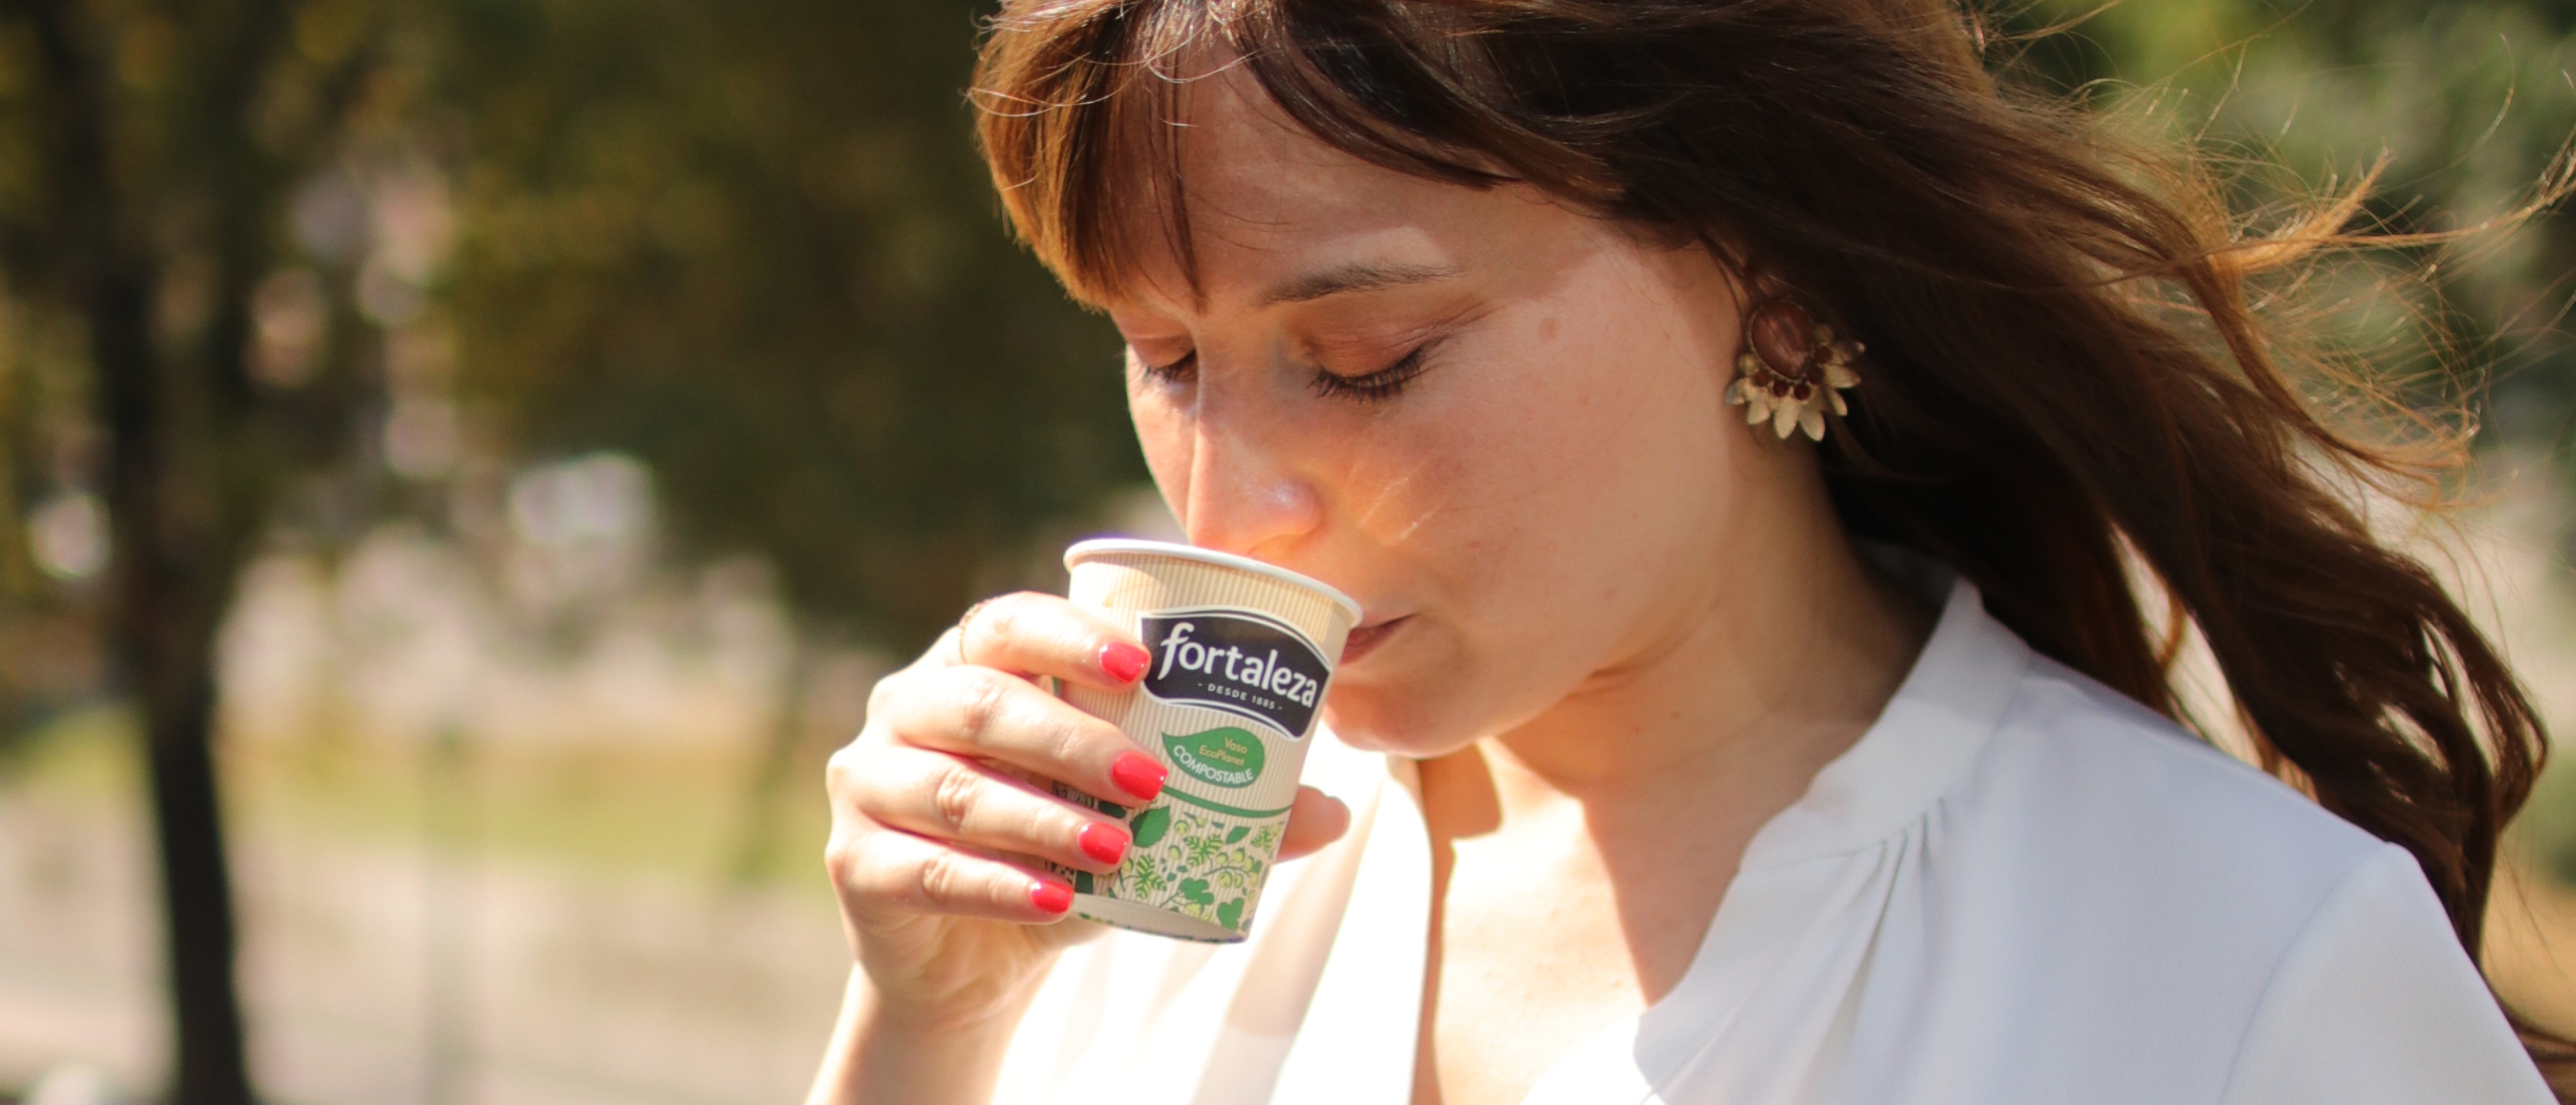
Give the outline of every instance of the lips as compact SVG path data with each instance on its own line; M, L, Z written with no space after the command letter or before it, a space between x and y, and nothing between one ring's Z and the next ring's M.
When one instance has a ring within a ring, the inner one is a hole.
M1401 616L1373 624L1353 628L1349 633L1341 655L1340 663L1345 666L1359 661L1377 648L1395 631L1406 623L1410 616Z

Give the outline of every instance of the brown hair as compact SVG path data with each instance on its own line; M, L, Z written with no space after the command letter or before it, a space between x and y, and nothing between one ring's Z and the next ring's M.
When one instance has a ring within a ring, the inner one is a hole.
M2503 826L2525 800L2547 747L2540 720L2501 659L2422 562L2376 541L2343 483L2420 476L2422 457L2354 438L2313 416L2284 370L2284 333L2249 307L2248 278L2340 242L2360 193L2272 238L2243 239L2217 185L2193 160L2111 140L2079 110L1998 86L1981 59L1982 25L1947 0L1008 0L985 45L977 85L982 143L1016 229L1079 296L1108 298L1134 277L1133 211L1161 210L1186 267L1189 239L1165 126L1182 83L1168 70L1188 56L1236 57L1288 115L1328 145L1394 170L1475 187L1525 183L1598 215L1703 244L1740 272L1761 271L1870 346L1867 378L1822 454L1832 497L1851 531L1930 551L1980 587L1992 612L2041 651L2179 719L2172 667L2183 616L2204 638L2263 765L2298 782L2329 810L2412 852L2475 957ZM2525 1039L2558 1083L2565 1048L2529 1028ZM2143 607L2130 565L2142 566L2171 612ZM2457 438L2422 420L2416 442L2456 453Z

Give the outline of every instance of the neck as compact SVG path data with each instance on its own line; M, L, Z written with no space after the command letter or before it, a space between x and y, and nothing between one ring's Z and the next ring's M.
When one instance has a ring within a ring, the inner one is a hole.
M1727 566L1663 623L1648 627L1637 644L1542 714L1469 750L1489 773L1497 824L1580 804L1596 830L1621 822L1721 811L1742 838L1802 795L1815 773L1859 739L1901 682L1930 627L1930 611L1859 561L1827 507L1820 493L1795 499L1810 509L1774 512L1772 527L1758 546L1727 549L1714 559Z

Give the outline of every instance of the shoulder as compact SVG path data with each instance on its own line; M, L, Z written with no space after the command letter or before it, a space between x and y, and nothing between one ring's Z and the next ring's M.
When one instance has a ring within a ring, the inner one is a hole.
M1957 907L2006 911L2038 952L2097 953L2113 963L2169 957L2257 981L2342 880L2384 845L2258 769L2234 759L2098 682L2046 658L2034 658L2016 685L1983 746L1935 807L1930 842Z
M2549 1103L2555 1100L2449 927L2448 919L2408 852L2386 845L2342 880L2285 953L2263 993L2231 1067L2225 1103L2348 1105L2449 1101Z
M1997 691L1983 739L1881 866L1897 872L1877 924L1879 950L1855 1013L1851 1100L1929 1100L2282 1103L2548 1099L2411 858L2090 678L2036 657ZM2500 1091L2472 1099L2419 1089L2447 1084Z
M2004 844L2022 860L2097 884L2092 890L2172 903L2173 908L2204 902L2236 922L2296 927L2344 877L2383 848L2382 842L2264 772L2237 760L2103 684L2047 658L2035 658L2021 678L1984 748L1943 804L1977 837Z
M2067 1085L2122 1071L2188 1099L2240 1101L2425 1101L2462 1098L2354 1093L2319 1098L2304 1091L2319 1065L2341 1063L2392 1087L2448 1078L2528 1090L2537 1078L2410 855L2342 820L2276 779L2213 748L2151 711L2065 666L2037 658L2021 678L1984 747L1928 816L1926 915L1943 959L1995 965L1981 994L1954 993L1939 1005L1980 1010L2014 1023L2018 1048L2055 1056L2024 1068L2036 1078L2058 1065ZM2536 1100L2518 1092L2481 1100Z

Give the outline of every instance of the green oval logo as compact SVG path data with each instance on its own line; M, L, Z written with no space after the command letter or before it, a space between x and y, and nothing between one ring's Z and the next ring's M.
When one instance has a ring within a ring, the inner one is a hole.
M1258 779L1265 765L1266 753L1259 737L1245 728L1226 726L1186 735L1164 734L1162 740L1168 757L1175 766L1190 776L1218 786L1233 788L1245 787Z

